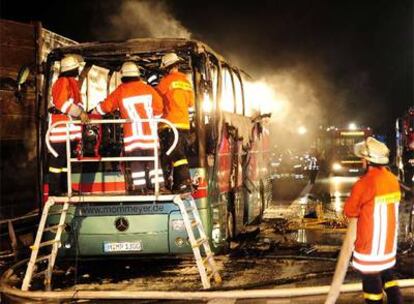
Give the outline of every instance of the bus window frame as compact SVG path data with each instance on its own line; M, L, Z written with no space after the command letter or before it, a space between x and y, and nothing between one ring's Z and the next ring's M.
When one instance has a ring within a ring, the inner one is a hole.
M222 62L222 73L221 71L220 76L223 80L223 78L225 71L229 71L228 72L230 76L231 86L232 97L233 101L232 113L235 113L236 106L235 93L234 81L232 71L233 70L231 66L228 64L224 62ZM222 80L221 90L222 88L221 94L219 100L219 104L220 112L230 112L231 114L231 111L227 111L222 108L222 104L224 96L222 95L224 94L223 89L223 82ZM228 89L226 85L226 90Z
M244 87L242 77L241 78L240 71L236 68L234 69L233 70L234 75L235 74L238 79L240 84L241 94L241 99L242 97L241 104L242 110L240 115L245 116L245 104ZM235 113L238 114L237 111L237 99L236 101L236 106ZM235 95L236 97L236 94Z

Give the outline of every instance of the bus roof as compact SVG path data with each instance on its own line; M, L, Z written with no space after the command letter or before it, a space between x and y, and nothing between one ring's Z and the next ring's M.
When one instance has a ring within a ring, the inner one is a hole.
M76 54L82 56L86 60L97 61L101 58L108 58L105 62L104 66L111 67L110 61L114 61L112 67L115 68L119 65L119 61L132 60L137 61L144 60L159 60L162 55L169 52L175 52L181 55L192 53L200 54L206 52L214 55L217 59L230 65L228 61L205 44L197 40L178 38L139 38L122 41L96 42L81 43L76 45L58 48L54 49L49 55L51 60L59 60L66 54Z

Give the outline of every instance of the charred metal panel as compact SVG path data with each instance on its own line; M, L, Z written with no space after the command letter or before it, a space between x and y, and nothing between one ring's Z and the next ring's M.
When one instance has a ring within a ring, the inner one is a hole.
M39 109L38 104L41 99L41 94L43 78L40 74L41 62L45 59L52 48L64 46L76 42L41 28L40 23L27 24L6 20L0 20L0 142L1 156L0 167L1 177L0 181L1 191L0 219L16 217L38 207L38 177L40 170L38 163L39 140L38 125ZM21 87L21 92L17 92L17 79L19 72L24 65L31 69L28 79Z

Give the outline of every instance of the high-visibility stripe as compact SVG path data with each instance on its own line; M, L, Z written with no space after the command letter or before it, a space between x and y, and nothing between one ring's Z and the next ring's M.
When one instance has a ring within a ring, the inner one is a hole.
M133 179L133 184L138 186L141 185L145 185L146 183L145 179L135 179L134 181Z
M134 141L149 142L154 142L157 138L157 136L153 134L151 135L129 136L124 138L124 143L129 143Z
M400 201L401 199L401 192L394 192L389 194L378 196L376 196L374 200L375 202L375 204L387 204L396 203Z
M383 299L383 296L382 292L381 294L375 294L365 293L363 295L365 300L366 299L374 301L377 301Z
M380 262L388 260L396 256L396 252L394 251L390 253L381 255L377 255L363 254L356 251L354 251L353 254L354 257L360 260L370 262Z
M73 103L73 99L71 98L69 99L63 103L63 104L60 110L62 111L60 112L67 113L69 108Z
M154 149L154 144L152 143L144 143L136 142L131 144L125 145L125 151L131 151L137 148L146 149ZM158 148L158 145L157 146Z
M62 133L66 132L67 128L65 127L56 127L52 129L51 129L50 133ZM82 130L81 126L77 125L74 125L70 124L68 129L70 130L68 131L80 131Z
M49 172L54 173L58 173L67 172L67 168L63 168L49 167Z
M172 81L170 85L170 89L180 89L190 91L192 91L192 87L191 86L188 82L182 81Z
M353 260L356 262L363 265L375 265L387 263L392 261L395 260L395 256L390 257L389 259L378 261L371 261L361 260L357 258L354 255Z
M395 253L396 253L397 249L397 238L398 240L397 234L398 228L399 210L399 203L395 203L397 204L394 204L394 211L395 215L396 225L394 232L394 243L392 252Z
M364 265L359 263L354 260L352 262L353 267L361 271L362 272L378 272L383 270L388 269L394 266L396 262L396 261L394 258L391 262L384 264L378 263L380 264L374 265Z
M101 104L98 104L96 108L97 112L102 115L105 115L106 114L105 110L104 112L101 106Z
M384 284L384 289L386 289L396 286L398 286L398 281L389 281Z
M373 229L374 229L372 238L371 249L371 254L379 255L378 254L379 244L381 225L380 227L381 219L381 210L380 205L376 204L374 205L373 220Z
M181 129L190 129L190 127L189 123L173 123L176 128Z
M188 130L190 129L190 127L189 123L176 123L172 122L172 123L177 129ZM164 124L159 127L159 129L164 129L169 128L169 126Z
M136 178L145 177L145 173L144 171L140 171L138 172L132 172L132 175L131 173L132 178Z
M378 255L382 255L385 254L385 247L387 239L388 231L388 214L387 205L385 204L380 204L381 216L380 232L379 247Z
M159 184L160 183L163 183L164 182L164 178L160 176L158 179ZM155 178L151 178L151 180L150 180L152 184L155 184Z
M179 160L173 163L173 167L177 167L179 166L188 164L188 163L187 159L182 159L180 160Z
M155 175L156 171L157 170L150 170L149 173L150 176ZM162 169L158 169L158 173L159 175L163 175L163 173Z

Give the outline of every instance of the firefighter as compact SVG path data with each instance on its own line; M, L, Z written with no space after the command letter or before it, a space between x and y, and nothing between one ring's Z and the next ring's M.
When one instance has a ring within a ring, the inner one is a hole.
M160 131L160 143L162 156L162 164L165 182L170 181L171 170L172 172L172 188L173 192L184 193L192 191L192 185L189 170L187 155L190 125L189 118L189 108L194 107L194 94L191 83L187 79L186 75L179 71L180 63L184 60L173 53L168 53L162 57L160 69L167 70L167 75L162 78L157 88L163 98L164 106L164 111L163 118L169 120L177 129L179 136L178 142L176 147L169 157L166 156L165 152L171 145L174 139L174 135L171 129L166 125L161 126ZM167 187L171 188L170 183Z
M58 78L52 88L52 98L48 109L49 115L49 128L54 122L71 120L74 118L80 118L83 123L88 122L88 115L83 109L80 91L76 77L79 75L79 62L75 56L67 55L60 62L60 73ZM51 195L59 195L65 193L67 189L66 130L66 126L61 125L50 130L50 142L58 154L56 157L49 153L48 156L48 164L49 190ZM69 124L71 148L71 154L82 136L81 125Z
M316 150L313 150L309 157L308 167L309 173L310 184L315 184L316 178L318 174L319 168L318 160L318 156Z
M364 298L366 303L382 303L383 291L387 294L388 303L403 303L400 291L391 269L396 263L398 221L398 208L401 197L399 182L386 166L389 161L389 150L386 145L369 136L366 140L353 146L355 155L361 158L366 172L354 185L350 196L345 203L344 213L347 218L357 218L357 233L353 255L352 265L361 273L363 286Z
M161 116L163 112L163 106L162 99L156 90L142 81L140 71L138 65L130 61L123 64L121 70L121 84L102 102L97 106L94 112L103 115L114 111L119 110L122 119L128 119L135 120L156 118ZM154 154L154 145L157 138L157 126L148 122L136 122L123 124L124 142L124 151L127 156L145 156L152 157ZM155 173L153 161L136 161L131 163L132 191L142 194L149 193L154 189L155 181L155 176L158 175L158 180L161 185L163 184L163 176L161 168Z

